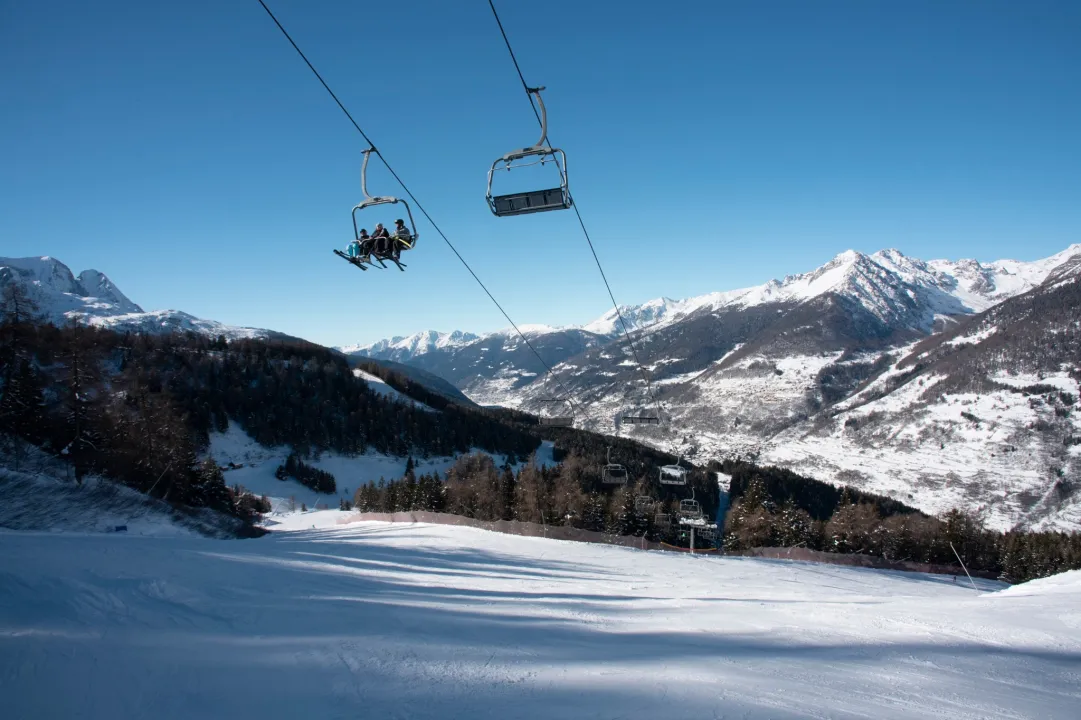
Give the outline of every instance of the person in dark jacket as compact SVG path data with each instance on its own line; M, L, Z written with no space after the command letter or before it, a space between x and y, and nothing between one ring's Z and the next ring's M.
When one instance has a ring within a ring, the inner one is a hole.
M394 251L393 251L396 258L400 255L400 251L403 247L406 248L410 247L412 243L412 236L409 230L405 225L403 219L397 219L396 223Z
M376 254L380 256L387 256L390 250L390 235L386 228L380 223L376 225L370 239L374 242L374 249Z
M366 229L361 229L357 241L359 249L359 255L363 257L369 256L372 250L373 242L371 238L370 238Z

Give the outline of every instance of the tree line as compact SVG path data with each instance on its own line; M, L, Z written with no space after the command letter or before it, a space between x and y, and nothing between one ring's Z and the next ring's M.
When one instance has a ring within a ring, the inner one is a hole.
M847 488L838 490L836 505L826 514L818 498L801 492L785 492L801 487L788 476L783 483L775 480L776 468L760 472L749 471L751 477L735 486L738 494L725 518L724 550L736 552L758 547L801 547L835 553L871 555L892 561L906 561L959 567L959 560L972 573L1017 583L1081 567L1081 533L1011 531L1004 533L986 529L977 515L953 509L939 519L859 493Z

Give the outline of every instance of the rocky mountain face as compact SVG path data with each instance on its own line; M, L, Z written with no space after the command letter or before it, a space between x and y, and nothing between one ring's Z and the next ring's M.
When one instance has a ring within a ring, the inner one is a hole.
M1074 491L1080 465L1074 451L1073 408L1081 357L1065 340L1081 310L1072 294L1081 260L1081 244L1038 262L922 261L889 249L871 255L846 251L816 270L749 288L681 300L661 299L622 309L649 380L648 389L613 311L581 328L540 329L528 336L554 368L556 382L541 383L540 365L518 337L504 332L432 349L407 361L449 380L476 401L544 413L567 387L577 407L576 425L606 433L616 432L702 459L742 455L892 496L935 513L956 505L983 511L992 527L1015 525L1081 527ZM668 422L660 427L620 424L619 416L659 408ZM1046 344L1058 349L1038 362L1026 357ZM1026 395L1024 389L1043 385L1056 389Z
M163 310L147 312L126 297L106 275L96 270L85 270L76 277L64 263L52 257L0 258L0 291L10 284L20 285L37 307L42 317L60 325L72 320L123 332L162 333L188 331L215 336L223 335L230 339L280 336L273 331L225 325L216 321L201 319L177 310Z

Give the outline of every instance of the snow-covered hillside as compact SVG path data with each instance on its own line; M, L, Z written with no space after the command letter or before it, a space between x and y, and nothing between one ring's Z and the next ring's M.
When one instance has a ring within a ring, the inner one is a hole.
M272 536L250 541L5 533L0 562L0 679L5 717L293 718L366 717L452 720L470 718L867 718L1074 718L1081 701L1076 669L1081 665L1081 581L1077 572L1002 591L999 583L922 575L755 559L700 557L501 535L468 528L370 523L334 526L341 512L293 514Z
M400 362L404 362L434 350L455 347L467 344L478 338L476 334L458 331L447 333L430 330L407 336L397 336L366 345L349 345L336 348L347 354L359 353L372 357Z
M628 331L673 324L695 313L731 307L749 308L769 304L805 302L831 293L847 297L885 318L919 298L923 315L913 320L928 330L936 315L967 314L984 310L1002 300L1029 291L1044 281L1056 268L1081 254L1081 244L1076 244L1048 258L1030 262L1004 260L983 264L973 259L925 261L907 256L895 249L886 249L869 255L851 250L841 253L818 269L747 288L715 292L681 300L662 297L637 305L622 305L619 311ZM448 333L431 330L363 345L343 346L341 351L404 362L437 350L452 350L495 335L513 335L511 328L479 336L459 330ZM614 308L577 329L613 340L624 332ZM519 325L529 335L561 332L575 328L538 325Z
M177 310L162 310L147 312L126 297L107 276L96 270L85 270L76 277L68 267L54 257L32 257L28 258L0 258L0 290L9 284L17 284L26 290L28 297L38 306L38 313L58 325L72 320L119 331L158 333L189 331L215 336L223 335L230 339L272 336L272 331L226 325L212 320L201 319Z
M685 451L697 460L741 456L785 465L825 480L849 483L937 512L956 506L985 512L991 525L1003 529L1019 522L1035 526L1079 528L1081 513L1069 493L1081 463L1071 458L1070 408L1047 405L1040 414L1029 408L1030 399L999 388L992 408L990 387L969 387L951 375L952 397L932 397L924 392L943 377L920 376L911 387L901 387L913 368L900 366L921 340L954 331L968 319L1076 277L1081 265L1081 244L1036 262L922 261L891 249L869 254L847 251L815 270L744 289L718 292L683 300L664 298L620 309L672 427L621 427L620 432L673 451ZM644 410L650 399L614 310L579 329L563 328L531 334L530 341L554 368L558 382L543 383L543 367L505 332L423 354L409 361L452 382L475 401L542 413L565 387L579 403L578 427L616 433L619 414ZM1035 368L1010 365L1028 343L1064 347L1050 335L1034 335L1013 341L1006 352L994 326L982 327L965 336L951 337L949 350L969 346L990 354L984 365L994 367L990 375L974 366L978 377L1012 372L1033 374ZM1046 318L1021 314L1007 322L1043 327L1081 310L1081 305L1064 299ZM854 393L890 395L862 411L846 403ZM1071 374L1081 360L1066 353L1044 371ZM981 431L965 430L964 404L978 402ZM1029 425L1051 422L1052 431L1033 434Z
M207 455L225 469L225 481L230 486L239 485L253 493L271 499L273 519L279 514L305 505L309 508L323 507L338 508L342 499L351 501L356 490L363 485L385 479L399 479L405 474L407 458L373 452L352 456L326 451L306 460L308 464L335 475L337 492L331 495L319 493L290 478L281 481L275 477L275 470L284 463L291 449L287 447L266 447L259 444L235 423L231 423L226 431L211 433ZM414 458L417 475L437 472L443 475L458 459L453 456ZM551 448L542 446L538 450L539 462L551 457ZM497 467L506 463L505 455L493 454ZM382 391L397 395L397 391L383 384ZM377 389L381 381L369 381ZM405 400L416 402L400 395Z

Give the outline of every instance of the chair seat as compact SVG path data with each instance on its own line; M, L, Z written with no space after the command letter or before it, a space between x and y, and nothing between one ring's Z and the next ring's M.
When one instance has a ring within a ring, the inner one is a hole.
M544 426L563 427L571 427L574 423L574 416L561 416L559 417L540 417L538 420L540 425Z
M566 198L561 188L547 189L492 197L492 208L495 215L502 217L570 208L569 198Z

